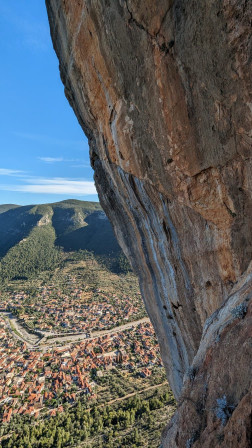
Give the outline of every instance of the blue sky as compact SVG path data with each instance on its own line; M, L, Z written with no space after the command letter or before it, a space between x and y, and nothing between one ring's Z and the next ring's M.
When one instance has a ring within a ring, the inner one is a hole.
M88 144L83 132L79 125L75 116L64 95L64 90L59 76L58 61L53 49L49 32L49 28L44 0L0 0L0 46L1 56L0 89L1 104L0 113L0 146L1 150L0 169L0 203L26 204L52 202L72 198L94 201L98 200L93 181L93 172L89 163Z

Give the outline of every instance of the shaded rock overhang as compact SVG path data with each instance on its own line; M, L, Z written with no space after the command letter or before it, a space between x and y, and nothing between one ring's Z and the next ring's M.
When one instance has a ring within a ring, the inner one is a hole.
M186 373L198 358L198 372L213 341L210 336L213 323L207 324L213 318L219 329L226 325L223 316L232 316L230 302L239 282L246 284L247 297L239 292L236 306L249 299L252 222L251 191L251 148L252 144L251 117L252 111L251 88L251 30L252 2L245 0L145 0L46 0L53 44L60 62L60 71L66 95L84 131L89 139L90 157L100 201L112 224L119 242L138 276L145 305L158 337L162 357L173 392L184 404L182 390L194 390L194 383L188 386ZM248 372L237 378L231 365L226 376L235 378L242 386L232 400L239 403L249 390ZM184 441L194 447L205 429L200 426ZM228 395L232 393L231 383L218 384ZM169 446L184 446L183 440L175 437ZM171 440L177 425L176 421L165 440ZM249 315L246 311L241 323L246 324ZM229 357L235 362L235 353L230 352ZM211 375L217 375L217 367Z

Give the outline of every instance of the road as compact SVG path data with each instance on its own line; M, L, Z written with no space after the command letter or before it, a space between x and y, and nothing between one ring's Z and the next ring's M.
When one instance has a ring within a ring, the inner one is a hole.
M7 324L13 336L25 343L30 347L32 347L40 340L39 336L35 335L34 334L27 331L19 322L15 315L14 315L10 312L1 312L0 314L4 317Z
M47 349L54 346L56 343L69 345L71 343L84 340L86 341L90 341L106 335L113 334L135 327L141 323L150 322L150 319L147 317L118 326L111 329L92 332L90 332L90 335L87 339L86 333L73 335L70 336L64 333L60 336L52 337L48 338L48 333L44 333L44 337L41 338L38 336L28 332L20 323L16 317L16 316L11 313L7 312L1 312L0 314L4 317L13 336L27 343L28 347L33 348L40 348Z
M133 321L123 325L112 328L114 329L104 330L98 331L90 333L90 337L87 338L85 333L72 336L63 335L60 337L52 338L48 339L44 338L36 346L50 347L54 346L57 342L62 343L66 342L66 346L73 342L85 340L86 341L90 341L106 335L113 334L135 327L141 323L150 322L150 319L147 317L135 321Z

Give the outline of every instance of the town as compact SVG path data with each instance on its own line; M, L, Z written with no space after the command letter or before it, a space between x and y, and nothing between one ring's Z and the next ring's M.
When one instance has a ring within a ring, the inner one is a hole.
M132 394L156 384L162 384L167 382L162 364L157 341L152 325L146 315L139 290L133 277L127 279L127 287L121 288L116 284L111 289L111 282L104 281L104 289L90 282L84 282L82 276L74 274L74 270L62 270L49 282L40 281L35 288L29 283L13 284L1 292L0 312L0 419L7 425L15 414L32 416L36 419L47 415L52 416L64 411L64 405L74 405L80 397L85 398L90 403L101 403L116 399L128 393ZM111 384L106 384L106 378L110 378Z
M19 318L24 320L27 326L32 329L58 333L77 332L75 333L89 331L91 326L93 331L100 330L109 329L132 320L137 320L146 315L142 304L140 292L137 293L134 298L123 295L119 297L115 294L105 294L101 289L95 290L87 286L82 289L76 286L76 279L70 276L66 278L67 291L63 291L51 285L41 287L32 302L28 294L23 291L8 295L5 299L1 301L1 306L5 311L10 310L16 314Z
M130 321L136 321L146 316L139 288L135 277L131 273L123 279L115 275L108 275L107 271L98 268L90 262L85 261L79 264L67 264L67 268L61 272L56 272L51 280L43 281L31 287L30 282L24 282L18 291L15 284L10 288L5 289L0 298L0 309L5 310L10 310L21 319L29 329L54 333L67 333L71 332L78 333L109 329ZM83 278L83 271L88 273Z
M98 387L93 378L102 376L105 370L118 369L131 374L137 370L137 374L143 378L151 375L152 369L156 367L161 368L161 361L157 342L155 338L153 329L150 323L140 324L134 328L107 336L62 347L51 348L47 351L37 350L27 350L26 344L14 339L6 327L5 319L1 316L0 321L1 358L0 363L0 402L3 422L9 422L13 413L28 414L38 417L39 413L49 411L52 416L57 410L62 411L62 403L67 402L75 402L79 394L87 394L89 399L95 399Z

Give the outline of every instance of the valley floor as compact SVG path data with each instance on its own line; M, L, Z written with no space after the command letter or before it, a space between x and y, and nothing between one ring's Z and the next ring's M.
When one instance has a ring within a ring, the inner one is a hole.
M25 437L32 438L38 428L44 428L40 436L36 435L36 444L31 447L53 446L58 447L72 446L85 447L157 446L163 421L161 408L166 414L173 412L175 404L166 379L160 356L158 344L152 327L143 307L136 279L133 274L115 275L93 262L71 261L53 273L43 273L34 280L10 282L2 287L0 299L0 339L1 343L0 378L0 414L3 424L0 430L1 446L30 448L28 441L24 443ZM53 439L49 431L51 419L60 434L63 420L70 414L73 419L80 405L83 413L94 414L83 434L83 429L74 427L60 442L55 434ZM106 418L107 409L121 415L120 420ZM27 423L29 427L29 437L22 431L11 431ZM51 437L53 445L43 445L43 436ZM142 401L146 402L143 408L139 407ZM45 429L43 425L45 421L49 422ZM83 324L86 331L80 331ZM129 410L133 406L134 412Z

